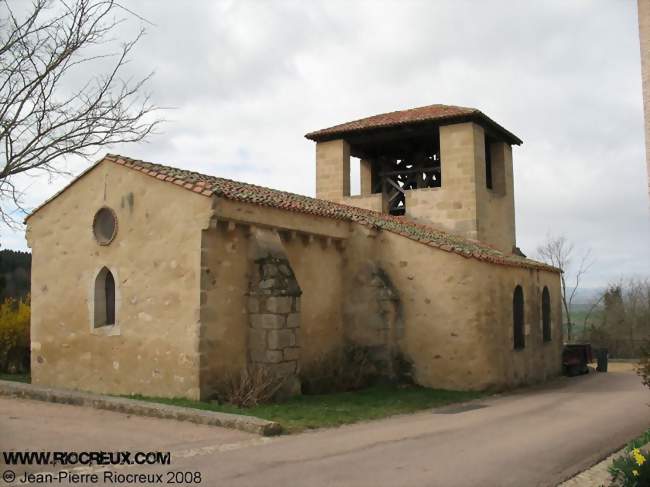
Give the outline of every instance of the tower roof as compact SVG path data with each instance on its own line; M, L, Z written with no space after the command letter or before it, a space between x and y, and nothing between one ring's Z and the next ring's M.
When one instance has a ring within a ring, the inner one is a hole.
M512 144L518 145L522 144L522 140L488 117L479 110L474 108L437 104L427 106L391 112L372 116L311 132L305 135L306 138L315 141L323 141L341 138L363 131L369 131L375 129L382 129L428 123L432 122L441 125L473 121L487 129L498 138Z

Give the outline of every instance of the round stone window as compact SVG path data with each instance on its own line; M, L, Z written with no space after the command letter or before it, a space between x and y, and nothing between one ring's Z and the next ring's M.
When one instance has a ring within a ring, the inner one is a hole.
M115 237L117 230L117 219L115 213L111 209L104 207L97 211L94 218L93 225L93 229L94 235L99 244L104 245L108 245Z

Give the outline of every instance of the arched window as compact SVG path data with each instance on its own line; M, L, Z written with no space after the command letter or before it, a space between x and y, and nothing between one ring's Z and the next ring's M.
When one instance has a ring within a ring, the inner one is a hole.
M524 298L522 286L518 285L515 288L513 296L513 325L514 349L523 349L525 346L524 321Z
M551 341L551 327L550 304L550 295L547 287L545 286L542 293L542 327L543 341L547 342Z
M115 325L115 281L112 273L104 266L98 274L95 281L94 298L94 328L98 327Z

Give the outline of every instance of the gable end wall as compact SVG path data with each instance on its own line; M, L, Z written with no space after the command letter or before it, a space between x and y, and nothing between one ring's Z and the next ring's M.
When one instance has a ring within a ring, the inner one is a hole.
M149 176L109 162L102 162L28 219L28 241L32 249L32 380L36 384L114 394L136 393L155 396L199 398L198 337L200 273L201 229L208 224L211 211L211 199L170 184L162 184ZM93 329L91 324L94 278L104 265L116 276L117 327ZM95 241L92 230L93 215L102 206L109 206L117 214L118 232L110 245L102 246Z

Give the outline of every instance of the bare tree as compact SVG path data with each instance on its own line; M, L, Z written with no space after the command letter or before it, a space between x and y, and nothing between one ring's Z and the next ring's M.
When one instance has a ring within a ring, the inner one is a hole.
M561 283L562 301L567 323L567 340L571 341L573 337L573 322L571 316L571 307L576 293L585 274L593 264L590 255L590 250L586 251L582 256L577 266L572 273L572 277L568 275L571 270L574 251L574 247L573 243L569 242L565 236L561 235L556 237L549 234L545 243L544 243L537 248L537 252L541 260L561 270ZM569 280L571 284L566 284Z
M588 328L589 324L589 320L594 311L600 306L606 295L601 292L596 299L593 299L584 317L583 322L583 334Z
M633 278L621 279L617 284L610 284L606 295L605 326L610 328L613 336L618 339L623 339L629 342L628 349L635 349L637 341L650 338L650 279L646 278Z
M113 0L33 0L27 11L19 15L6 0L0 0L0 113L0 217L8 224L16 223L5 205L12 204L21 209L21 195L15 185L14 176L23 173L45 172L51 175L61 173L61 158L69 154L90 158L104 145L139 141L150 135L159 122L154 113L157 109L143 91L144 84L152 75L137 79L122 79L121 75L136 44L144 33L142 28L134 38L119 44L110 37L124 20L115 14L134 15ZM18 4L23 12L25 6Z

